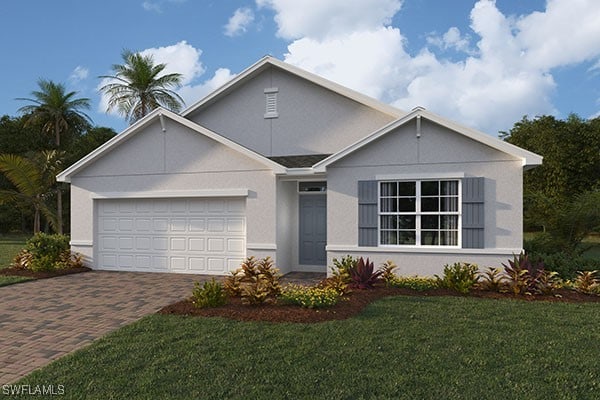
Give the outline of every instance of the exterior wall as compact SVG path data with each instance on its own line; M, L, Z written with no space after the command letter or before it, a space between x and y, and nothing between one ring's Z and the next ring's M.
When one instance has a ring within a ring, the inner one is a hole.
M275 176L268 167L198 133L169 121L167 132L163 133L158 122L138 133L108 154L73 177L71 182L72 242L73 250L83 253L88 264L93 265L93 254L95 210L95 202L91 197L93 193L156 192L229 189L246 189L250 192L246 199L247 255L275 257L276 229L276 195Z
M293 232L297 231L297 186L297 182L293 181L283 181L279 180L277 183L277 259L278 261L277 266L283 274L295 270L294 248L297 248L297 241Z
M378 263L390 259L400 265L398 273L426 275L441 273L444 264L460 261L497 266L522 248L522 166L521 161L433 123L423 120L420 139L416 137L415 123L408 123L329 167L327 171L328 189L328 263L334 258L347 254L370 257ZM358 212L357 189L359 180L379 180L386 175L409 179L434 178L436 174L485 177L485 249L425 249L416 247L395 249L370 247L358 247Z
M355 142L394 119L393 117L375 110L274 67L270 67L239 87L232 93L228 94L211 104L207 105L188 116L191 120L249 148L261 154L268 156L317 154L329 154L334 153ZM278 117L265 119L265 98L264 89L278 87L277 99Z

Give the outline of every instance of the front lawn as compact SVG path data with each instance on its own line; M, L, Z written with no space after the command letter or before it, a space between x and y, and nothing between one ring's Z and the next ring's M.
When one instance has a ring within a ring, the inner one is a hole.
M30 236L18 234L12 234L8 235L0 235L0 269L7 268L11 263L15 255L24 247L25 243ZM22 277L4 276L0 275L0 287L24 281L30 280L32 278Z
M338 399L380 398L385 399L487 399L509 398L530 399L572 399L597 398L600 388L600 332L597 328L600 310L597 303L574 304L451 297L416 297L398 296L377 301L357 317L348 320L309 324L241 322L217 318L198 318L162 315L152 315L103 338L88 347L33 373L18 383L33 385L64 385L65 398L128 398L277 399L281 398Z
M25 243L30 236L21 234L8 234L4 235L0 234L0 269L8 267L17 253L25 246Z

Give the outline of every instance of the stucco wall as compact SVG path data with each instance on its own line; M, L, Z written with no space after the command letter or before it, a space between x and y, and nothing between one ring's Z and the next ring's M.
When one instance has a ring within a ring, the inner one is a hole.
M170 120L167 132L163 133L158 123L151 125L72 178L71 187L71 230L73 249L82 253L89 262L93 254L91 246L94 240L94 201L91 197L93 193L183 191L225 189L247 189L249 194L246 200L248 255L275 257L274 251L276 240L276 193L275 176L267 166Z
M188 116L191 120L262 154L268 156L318 154L332 154L353 143L391 121L393 117L375 110L274 67L269 68L214 103L201 108ZM264 118L265 110L265 98L264 89L278 87L278 118Z
M367 255L381 262L390 259L398 263L401 258L405 264L402 271L412 274L427 274L440 273L444 263L459 261L468 261L497 265L522 247L522 161L428 121L422 121L421 137L417 139L415 125L410 122L329 167L327 171L328 189L328 260L346 254ZM375 180L385 175L408 179L433 178L436 174L485 177L485 249L426 251L416 248L391 250L366 247L358 248L358 222L357 181L362 180Z

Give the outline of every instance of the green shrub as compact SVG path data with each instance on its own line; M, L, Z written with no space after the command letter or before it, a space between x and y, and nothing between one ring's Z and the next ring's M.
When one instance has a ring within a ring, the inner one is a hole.
M373 288L373 286L382 274L382 271L374 271L374 263L368 260L370 259L368 257L365 261L361 256L357 263L353 266L348 269L348 272L350 276L350 287L354 288L363 289L368 289Z
M287 304L294 304L303 307L313 309L328 307L337 304L342 295L339 292L332 288L314 287L309 287L291 284L284 287L280 296L280 299Z
M595 271L581 271L577 272L577 277L573 283L573 288L578 291L582 293L589 294L593 294L600 295L600 279L598 276L598 271L594 270Z
M508 290L515 294L551 294L562 284L558 273L546 270L543 262L539 261L532 261L527 254L521 252L518 256L514 255L513 260L508 260L508 265L503 264L505 274L507 278L506 283Z
M387 260L386 262L382 264L380 268L381 274L381 279L385 282L387 286L390 286L390 283L398 276L396 276L393 271L397 269L397 265L391 260Z
M507 277L503 272L501 268L487 267L484 271L479 274L478 286L480 289L488 291L501 292L505 291Z
M29 265L29 270L36 272L49 272L53 271L57 269L56 265L56 261L49 255L40 256L34 257L31 261Z
M395 276L387 282L388 286L402 288L406 288L418 291L424 291L437 288L438 286L438 282L436 278L424 277L418 276Z
M62 252L70 249L69 240L69 236L56 234L37 233L26 242L25 249L29 251L33 256L35 258L40 258L46 256L50 257L53 261L58 261Z
M331 267L332 275L333 277L337 277L338 280L346 283L346 284L350 283L350 275L349 270L355 267L359 259L352 257L351 255L347 255L339 259L333 257L333 266Z
M37 233L26 242L25 248L18 253L15 257L11 266L15 268L24 269L29 269L36 272L44 271L48 272L60 269L83 267L82 257L80 254L71 252L69 242L69 236L56 234Z
M281 276L278 269L274 267L273 261L268 257L259 260L254 257L249 257L242 263L240 267L229 276L225 280L224 288L229 295L233 297L240 296L244 304L259 304L268 301L273 301L281 292L281 288L279 282Z
M542 253L533 252L529 253L529 256L533 261L541 262L545 265L545 269L556 272L564 279L574 279L577 275L577 271L585 271L600 270L600 260L585 258L581 256L572 256L565 253Z
M227 303L227 295L221 283L212 278L210 281L205 281L201 287L200 282L195 282L192 297L192 302L197 308L218 307Z
M474 264L458 262L451 265L446 264L444 267L444 272L443 277L436 276L439 286L442 287L457 291L463 294L467 294L470 290L478 281L478 266Z

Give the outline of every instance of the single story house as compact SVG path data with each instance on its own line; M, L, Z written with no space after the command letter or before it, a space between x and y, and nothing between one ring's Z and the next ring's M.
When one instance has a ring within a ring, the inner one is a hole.
M430 275L442 272L444 264L461 261L495 266L522 250L522 172L543 162L540 156L417 107L408 113L285 63L268 55L179 115L160 107L61 173L57 180L71 183L71 245L93 269L169 272L223 275L236 268L246 256L272 257L281 271L326 271L333 258L348 255L368 257L378 265L389 258L399 265L398 274Z

